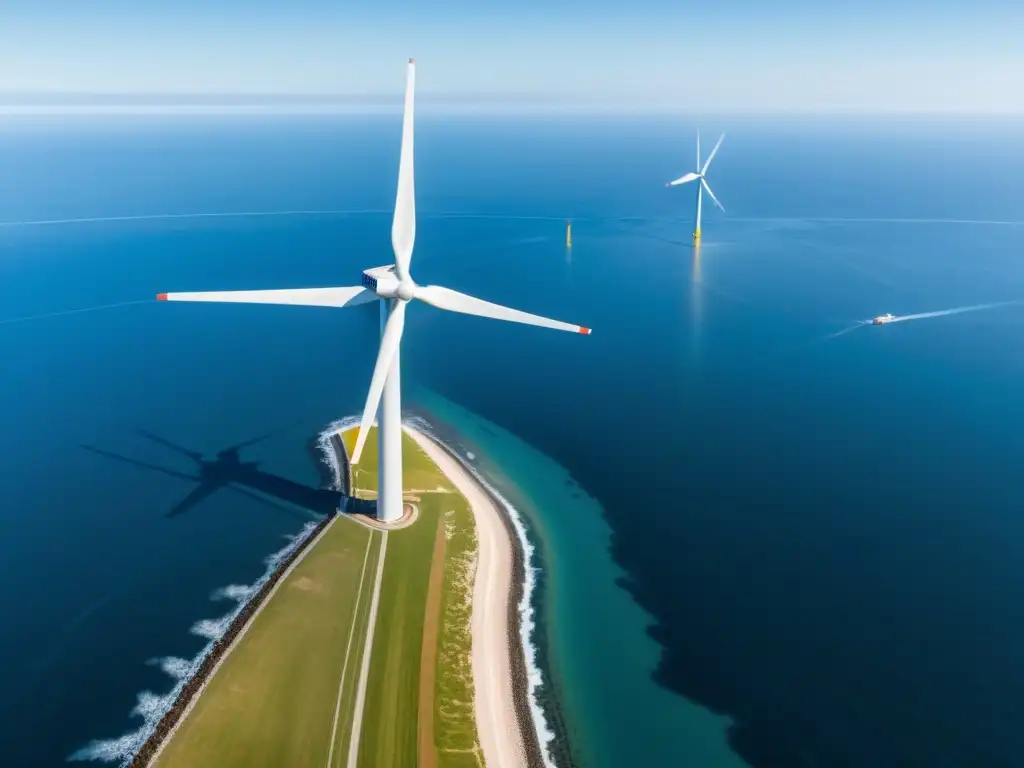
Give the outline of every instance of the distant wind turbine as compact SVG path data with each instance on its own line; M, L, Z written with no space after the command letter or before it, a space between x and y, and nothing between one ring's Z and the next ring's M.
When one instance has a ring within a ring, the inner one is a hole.
M666 187L676 186L699 180L700 182L697 188L695 226L693 236L695 241L701 238L702 191L706 191L716 206L724 212L724 208L716 198L706 180L706 173L726 134L722 134L702 167L700 159L700 140L698 131L697 138L697 165L698 171L689 173L673 181L666 183Z
M415 74L414 59L408 64L398 185L392 231L392 244L395 256L395 264L364 270L361 286L272 290L203 292L157 294L160 300L183 301L239 302L334 307L354 306L379 299L381 303L381 343L351 461L357 465L379 404L379 485L377 518L384 522L394 522L402 517L402 475L400 380L400 345L404 327L406 305L415 298L440 309L590 335L590 329L542 317L488 302L439 286L418 286L410 276L409 269L416 231L414 179L414 102Z

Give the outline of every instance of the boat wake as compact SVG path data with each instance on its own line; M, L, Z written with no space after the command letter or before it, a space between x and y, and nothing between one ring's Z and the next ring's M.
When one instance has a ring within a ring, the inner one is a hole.
M881 324L886 324L946 316L969 312L978 311L1022 303L1018 301L1005 301L992 303L965 306L931 312L919 313L893 317ZM873 319L863 319L841 330L820 338L821 343L844 335L864 326L873 325Z
M821 341L827 341L844 335L863 326L871 324L871 320L861 320L837 332L828 335L822 338Z
M930 318L939 317L1006 306L1021 303L1017 301L1005 301L993 303L966 306L949 309L930 312L898 316L888 321L890 323L902 322Z
M138 729L114 739L96 740L69 756L67 761L97 761L117 763L121 768L125 768L153 732L163 716L168 712L189 680L194 676L212 649L215 641L220 639L249 601L275 572L281 562L301 546L317 525L310 521L297 535L285 537L290 539L285 546L265 559L266 571L253 585L230 585L212 592L210 599L216 601L228 599L236 601L236 606L227 614L219 618L200 620L193 625L191 633L210 640L194 658L188 659L173 656L151 659L146 663L159 667L176 682L168 693L161 695L148 691L139 692L136 705L130 714L144 721Z

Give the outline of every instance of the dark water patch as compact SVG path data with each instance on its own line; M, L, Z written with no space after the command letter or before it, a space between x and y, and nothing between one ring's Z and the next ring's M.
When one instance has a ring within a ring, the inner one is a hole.
M525 411L479 403L492 420L511 425L540 449L558 457L586 491L601 501L613 530L612 556L629 572L622 584L656 620L649 633L663 648L654 680L661 686L732 719L730 746L755 768L814 766L927 767L941 765L996 767L1024 765L1024 738L1017 727L1024 698L1024 663L1017 647L1024 624L1024 564L1019 555L1023 490L1014 460L1024 443L1006 417L1022 410L1010 383L940 372L942 364L899 366L902 383L874 389L878 364L856 375L848 361L839 377L802 358L784 372L765 370L754 388L719 379L717 397L695 397L702 408L677 418L638 423L625 414L605 414L603 441L581 440L569 430L541 430ZM637 446L636 450L609 452L609 445Z

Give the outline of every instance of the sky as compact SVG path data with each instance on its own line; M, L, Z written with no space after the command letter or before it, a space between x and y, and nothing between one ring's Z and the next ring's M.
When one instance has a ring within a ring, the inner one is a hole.
M982 114L1024 114L1024 47L1019 42L1024 23L1024 4L991 0L720 0L698 3L686 0L367 0L355 5L339 0L175 0L157 5L129 0L5 0L0 6L0 104L10 107L46 98L60 105L86 94L144 94L151 103L171 95L261 94L260 98L305 95L399 104L407 57L417 57L418 95L426 104L480 99L491 103L588 104L623 110L794 112L823 111Z

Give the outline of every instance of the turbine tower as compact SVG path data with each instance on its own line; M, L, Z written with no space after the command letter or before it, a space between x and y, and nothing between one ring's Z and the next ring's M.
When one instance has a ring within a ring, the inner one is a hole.
M697 190L695 224L693 235L694 240L699 241L701 234L702 191L706 191L714 203L724 212L724 209L715 196L707 183L705 175L724 138L724 133L720 137L702 168L700 158L700 140L698 131L697 138L697 171L689 173L673 181L666 183L666 187L681 185L696 180L700 181Z
M381 342L351 462L358 464L370 428L379 409L379 485L377 518L383 522L394 522L401 518L403 505L400 370L400 345L404 327L406 305L415 298L439 309L590 335L590 329L531 314L492 303L440 286L416 284L410 276L409 269L416 231L414 179L414 106L415 72L414 59L408 63L398 184L392 230L393 264L365 270L359 286L271 290L159 293L156 299L171 301L231 302L332 307L349 307L380 300Z

